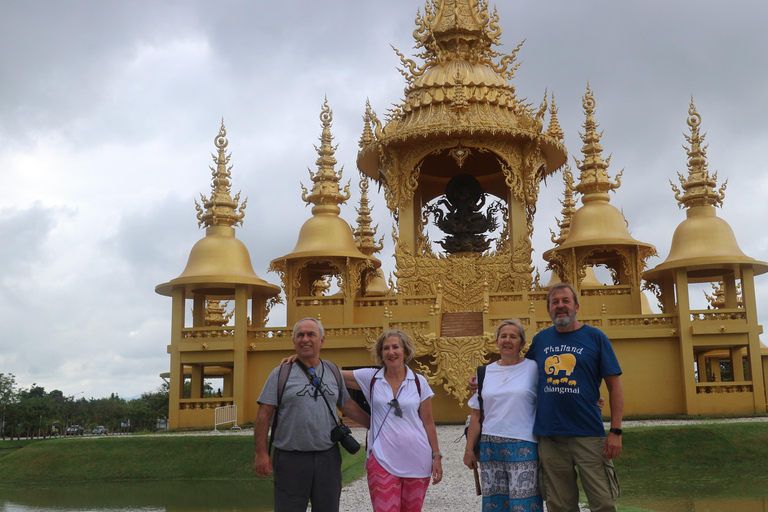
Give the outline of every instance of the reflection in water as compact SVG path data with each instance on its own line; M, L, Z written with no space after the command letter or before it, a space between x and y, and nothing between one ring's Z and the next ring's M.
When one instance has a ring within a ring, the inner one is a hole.
M143 511L189 512L196 511L216 511L265 512L273 509L272 480L255 480L251 481L185 481L126 483L51 485L5 489L0 488L0 509L10 512L75 510L80 511Z
M748 468L740 470L736 473L726 472L720 468L691 471L670 471L638 472L626 471L620 474L622 497L619 503L659 512L768 512L768 471L764 468Z

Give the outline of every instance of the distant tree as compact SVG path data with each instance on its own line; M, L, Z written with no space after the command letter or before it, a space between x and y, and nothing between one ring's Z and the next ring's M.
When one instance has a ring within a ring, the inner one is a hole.
M13 374L6 374L0 373L0 406L2 406L2 415L0 418L0 436L3 440L5 439L6 425L6 411L7 407L17 402L18 400L15 377Z

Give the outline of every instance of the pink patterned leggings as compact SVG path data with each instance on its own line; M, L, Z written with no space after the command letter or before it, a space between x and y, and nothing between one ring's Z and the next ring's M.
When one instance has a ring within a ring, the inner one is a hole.
M370 495L374 512L420 512L422 507L430 479L429 477L421 478L402 478L390 474L382 467L371 452L366 463L367 475Z

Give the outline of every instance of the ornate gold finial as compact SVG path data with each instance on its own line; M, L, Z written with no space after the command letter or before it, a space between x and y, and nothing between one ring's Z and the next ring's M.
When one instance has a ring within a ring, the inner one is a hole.
M556 238L554 233L550 229L552 243L556 245L562 244L567 238L570 231L571 221L573 215L576 210L576 202L574 198L574 181L570 166L566 164L563 171L563 177L565 184L564 199L559 201L563 207L561 211L562 216L562 220L556 222L560 230L560 235Z
M678 172L678 177L682 187L682 192L669 180L679 206L687 208L706 205L718 207L722 206L727 180L722 184L719 190L715 190L717 177L717 173L710 177L707 168L706 150L708 146L702 146L705 136L699 132L699 126L701 122L701 116L697 113L692 97L687 122L692 134L684 136L691 147L685 147L688 158L687 166L689 171L687 179Z
M205 315L205 324L209 326L222 326L227 325L234 314L234 310L230 312L225 311L229 301L220 302L220 300L211 299L206 300Z
M585 158L581 161L575 159L580 172L579 182L573 189L585 196L592 194L606 194L610 191L617 189L621 183L620 178L623 173L623 170L616 175L616 183L611 182L607 173L607 169L610 164L610 156L604 161L602 157L603 148L600 144L601 133L597 132L597 124L594 118L595 100L588 83L587 90L583 98L583 105L586 116L584 125L585 133L580 135L584 144L581 150Z
M369 179L366 177L359 182L361 192L360 203L360 207L355 209L358 213L357 222L357 227L354 232L355 244L362 254L370 256L380 251L383 247L383 234L378 242L374 239L379 225L372 227L372 219L370 215L372 211L369 202L367 192L369 188Z
M230 195L230 182L232 166L227 167L232 154L225 154L228 143L223 118L220 129L214 140L218 153L212 154L213 160L216 164L216 168L210 167L212 174L212 190L210 198L206 198L203 194L200 194L202 205L195 201L199 226L209 227L214 226L233 226L242 225L247 199L239 206L240 192L233 199Z
M549 111L550 115L550 123L547 132L548 135L561 141L564 140L564 133L562 130L557 117L558 109L556 106L555 101L554 93L552 93L551 98L551 103Z
M366 111L363 117L364 122L364 126L363 133L359 142L359 147L363 148L364 147L375 142L375 138L371 124L372 122L372 110L370 104L370 102L367 98L366 103Z
M409 84L417 77L422 76L427 69L452 61L465 60L472 63L486 64L506 80L510 80L519 65L514 63L516 54L522 43L509 55L498 53L491 48L495 45L500 45L501 29L498 25L499 18L495 8L492 15L488 13L488 5L487 1L461 0L427 0L423 17L419 11L415 20L416 28L414 32L415 48L422 52L417 55L424 60L424 64L418 67L412 59L406 59L396 48L395 50L407 70L401 70ZM501 56L498 64L492 61Z
M349 183L345 186L343 194L338 183L342 178L343 168L336 174L334 167L337 162L334 156L336 147L332 145L333 138L330 128L332 124L332 111L329 107L326 96L320 115L322 126L322 133L319 139L321 142L320 147L314 146L319 156L316 162L319 170L315 173L309 170L310 177L314 184L311 192L309 194L302 183L302 199L309 204L313 204L312 213L340 213L339 205L344 203L350 198Z

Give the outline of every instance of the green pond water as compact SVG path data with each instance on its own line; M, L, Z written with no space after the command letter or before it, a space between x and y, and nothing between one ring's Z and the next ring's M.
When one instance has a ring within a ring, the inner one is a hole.
M237 511L264 512L272 510L272 481L241 481L189 482L164 482L80 484L0 488L0 512L56 511L86 511L91 512L114 511ZM745 469L736 474L713 468L695 471L621 472L622 497L618 504L658 512L768 512L768 468ZM365 503L362 510L370 510L370 503Z
M623 472L619 473L622 495L620 504L658 512L768 512L768 468L746 468L737 472L715 468L690 471Z

